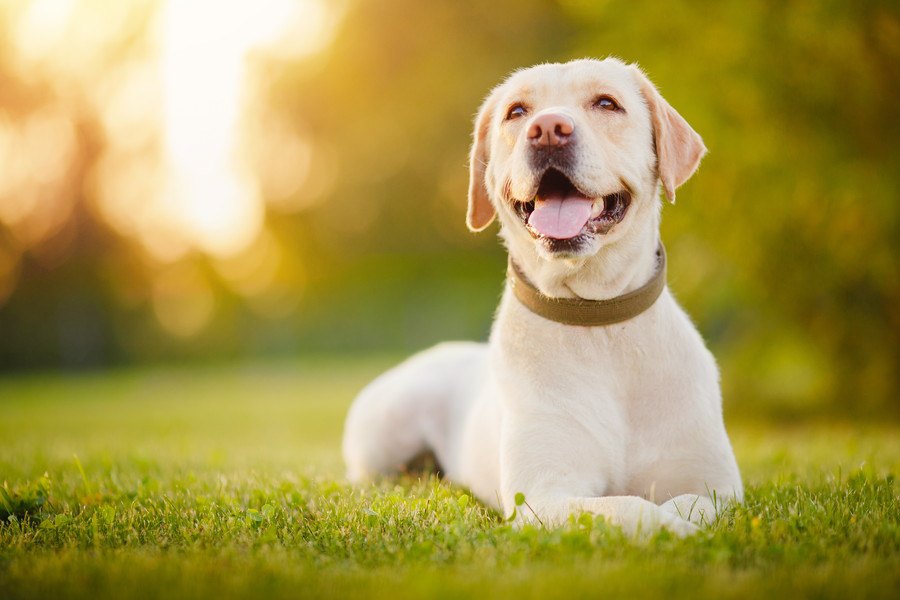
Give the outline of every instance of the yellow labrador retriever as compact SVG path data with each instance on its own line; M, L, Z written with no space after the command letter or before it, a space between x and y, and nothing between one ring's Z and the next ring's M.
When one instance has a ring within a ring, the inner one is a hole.
M511 515L519 495L518 520L557 524L578 511L594 513L632 533L668 528L681 536L691 532L726 502L742 499L742 481L723 422L717 365L692 323L665 286L665 254L659 238L660 211L659 186L672 202L677 188L693 174L706 150L700 137L663 98L638 67L612 59L540 65L516 72L489 94L477 116L471 153L468 226L478 232L497 218L510 259L509 277L488 344L445 343L415 356L376 379L360 393L348 414L342 448L351 482L402 471L423 452L432 452L445 477L470 489L485 503Z

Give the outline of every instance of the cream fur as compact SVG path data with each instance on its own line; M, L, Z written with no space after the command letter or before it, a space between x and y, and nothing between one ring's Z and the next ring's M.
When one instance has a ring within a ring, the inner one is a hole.
M379 377L360 393L347 416L343 450L351 482L402 471L411 459L425 450L433 451L448 480L467 487L485 503L511 515L517 492L524 494L529 508L517 510L517 520L554 525L576 512L595 512L630 533L646 533L665 527L680 535L690 534L726 502L742 499L741 477L723 424L717 366L695 327L667 290L648 311L624 323L605 327L574 327L547 321L524 308L506 288L487 344L447 343L425 351ZM661 179L668 195L694 172L705 150L699 136L659 95L641 71L616 59L541 65L516 72L489 94L478 116L473 144L469 226L481 230L497 215L507 250L541 291L556 297L610 298L640 287L653 275L659 234ZM576 123L578 153L572 181L594 198L626 188L633 198L624 220L579 251L564 255L554 254L534 240L515 213L509 198L530 199L541 174L532 171L525 131L530 119L549 110L564 113ZM591 107L597 93L613 95L625 111L612 113ZM505 121L507 107L519 101L530 107L527 118Z

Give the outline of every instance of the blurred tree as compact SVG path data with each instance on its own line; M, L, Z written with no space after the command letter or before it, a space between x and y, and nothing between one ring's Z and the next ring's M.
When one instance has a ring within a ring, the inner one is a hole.
M900 127L900 10L896 2L778 1L667 4L587 0L452 1L362 0L345 4L334 39L321 54L294 61L254 53L252 68L269 75L259 80L268 126L247 134L247 146L269 204L263 239L253 248L264 264L276 264L277 302L236 289L232 274L249 268L191 251L167 266L156 263L89 208L91 190L83 181L104 144L91 109L74 102L78 161L67 177L75 198L72 221L81 224L54 266L36 271L39 249L16 243L18 231L0 220L0 251L14 256L18 284L0 311L0 369L66 363L63 339L77 339L93 363L305 351L410 351L448 337L484 338L502 283L505 256L491 235L473 236L464 227L466 160L472 117L486 92L512 69L538 62L613 54L640 63L670 101L704 137L711 151L698 174L664 212L664 233L671 255L670 285L698 323L721 362L727 402L752 412L761 406L790 415L826 409L856 415L900 415L900 281L895 258L900 250L900 154L894 148ZM166 334L151 296L162 278L179 282L184 273L199 274L215 298L209 322L183 338ZM41 105L41 91L14 66L0 60L0 106L8 118L21 119ZM279 184L291 170L305 174L299 187ZM131 40L150 35L146 19Z

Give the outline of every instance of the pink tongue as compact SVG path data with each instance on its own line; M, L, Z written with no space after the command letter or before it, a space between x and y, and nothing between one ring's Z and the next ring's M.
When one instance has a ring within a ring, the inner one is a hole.
M534 210L529 217L528 224L541 234L547 237L558 239L569 239L578 235L590 217L592 208L592 200L577 196L553 197L541 200L536 198Z

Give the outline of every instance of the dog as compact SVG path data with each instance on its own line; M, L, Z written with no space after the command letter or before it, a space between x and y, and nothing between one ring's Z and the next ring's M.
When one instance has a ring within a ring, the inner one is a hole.
M404 471L424 453L431 453L445 479L470 489L479 500L522 523L559 526L573 514L592 513L634 535L665 528L682 537L710 522L727 503L742 501L742 480L723 421L717 364L691 321L665 285L665 255L659 235L661 192L674 203L676 189L693 175L706 151L702 139L662 96L638 66L609 58L540 65L517 71L490 92L476 116L471 152L467 223L471 231L482 231L496 219L511 262L506 285L487 343L447 342L418 354L374 380L357 396L346 418L343 449L349 481L359 482Z

